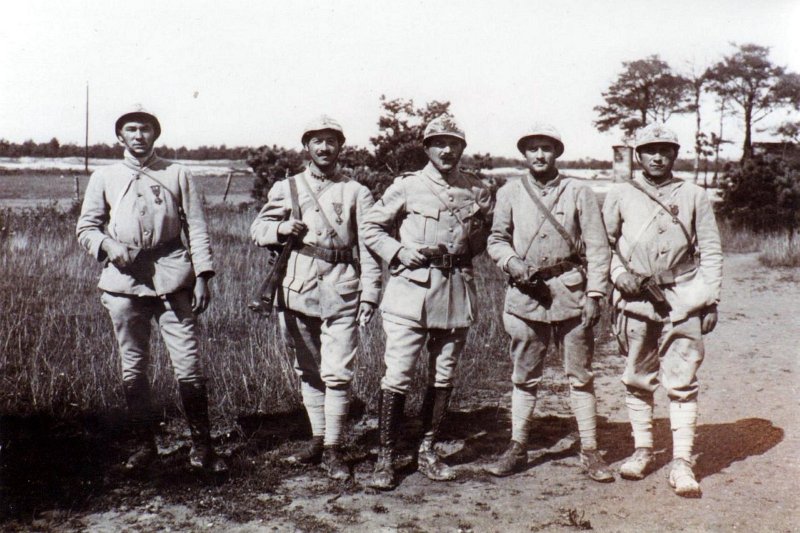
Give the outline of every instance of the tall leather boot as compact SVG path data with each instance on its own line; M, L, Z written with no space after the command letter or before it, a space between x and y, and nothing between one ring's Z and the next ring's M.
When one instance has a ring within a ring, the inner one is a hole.
M157 456L157 448L155 440L155 417L150 402L150 388L146 376L138 379L123 382L123 388L126 401L130 426L136 443L134 452L130 455L124 466L129 471L139 470L150 464Z
M394 466L394 461L396 450L396 441L398 429L403 414L405 402L405 395L382 389L379 402L379 428L380 448L372 479L368 486L382 490L392 490L396 485Z
M208 399L206 383L202 380L178 381L180 395L190 430L192 441L192 447L189 454L191 468L204 470L214 473L226 473L228 468L224 460L215 453L212 445L210 433L210 425L208 413Z
M452 388L441 388L429 387L426 392L421 411L423 430L423 437L418 452L418 470L432 480L437 481L452 480L456 478L455 472L443 462L435 450L434 445L449 404Z

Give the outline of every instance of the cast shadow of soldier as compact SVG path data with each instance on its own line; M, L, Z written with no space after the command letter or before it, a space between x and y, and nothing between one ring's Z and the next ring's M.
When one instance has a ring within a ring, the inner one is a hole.
M241 415L236 429L217 438L215 444L231 457L231 477L236 483L216 483L190 472L185 463L188 438L165 434L157 467L151 468L145 477L132 478L120 469L126 457L126 435L119 413L86 416L80 419L63 420L47 416L0 417L2 448L0 455L0 523L9 519L30 519L44 512L62 510L70 513L138 504L145 493L164 496L182 494L191 501L192 488L213 487L224 493L233 485L258 491L276 487L284 479L296 473L295 467L283 465L280 457L303 445L309 437L308 423L302 408L288 413ZM454 410L446 417L441 437L441 447L447 462L459 469L462 479L482 479L481 465L503 451L510 437L508 409L485 406L467 411ZM695 470L700 479L716 474L738 461L764 454L783 440L785 431L762 418L746 418L735 422L699 425L695 449L699 456ZM536 419L531 439L528 470L549 462L574 456L579 451L572 417L544 416ZM350 444L350 461L360 480L371 472L378 443L377 429L364 422L367 416L365 402L355 399L350 422L361 427ZM601 416L597 423L602 445L608 463L617 463L633 451L628 422L610 422ZM414 453L422 431L414 405L406 409L398 466L399 481L415 473ZM668 419L654 420L654 441L662 450L657 456L657 467L662 467L670 461L671 434ZM324 477L324 473L309 469L310 475Z

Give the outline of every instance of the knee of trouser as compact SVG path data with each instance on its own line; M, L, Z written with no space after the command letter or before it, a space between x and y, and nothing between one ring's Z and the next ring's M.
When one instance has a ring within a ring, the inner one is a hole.
M594 388L593 377L587 381L581 380L571 376L569 380L570 391L590 393L594 394Z
M352 381L353 375L353 371L341 371L341 372L325 374L320 377L326 387L332 389L348 389Z
M643 389L639 387L626 384L626 394L637 398L640 400L648 403L652 403L654 395L652 390Z
M514 388L531 395L536 396L538 392L538 382L533 384L529 383L513 383Z
M202 363L197 353L192 355L184 356L173 358L173 368L176 379L180 381L203 381L206 379Z
M381 379L381 389L387 390L399 394L408 394L411 386L411 379L402 375L390 375L387 370L387 374Z

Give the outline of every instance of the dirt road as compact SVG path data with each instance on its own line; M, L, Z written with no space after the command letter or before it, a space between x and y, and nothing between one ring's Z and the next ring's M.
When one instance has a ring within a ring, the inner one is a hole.
M462 474L459 482L434 484L407 467L399 488L391 493L376 493L364 487L371 471L376 421L364 420L354 428L357 438L354 446L355 482L344 486L328 481L321 472L280 466L280 458L298 444L297 429L289 424L281 430L260 421L251 453L235 452L252 462L251 471L211 488L194 482L181 485L163 479L122 487L119 498L106 493L99 510L46 512L28 527L117 531L122 530L341 531L569 531L592 528L599 531L800 531L800 427L798 363L800 348L800 270L770 270L760 266L754 255L727 255L720 325L707 340L707 356L701 371L700 422L696 446L697 468L704 493L702 499L688 500L675 497L666 483L666 466L672 453L665 394L657 393L655 432L659 469L644 480L636 482L621 480L601 486L584 478L577 462L575 440L564 387L542 398L537 409L538 419L528 470L510 478L496 479L481 472L480 464L502 449L509 437L508 398L480 402L450 417L443 447ZM601 445L609 462L617 464L632 451L620 380L622 357L607 357L597 370Z

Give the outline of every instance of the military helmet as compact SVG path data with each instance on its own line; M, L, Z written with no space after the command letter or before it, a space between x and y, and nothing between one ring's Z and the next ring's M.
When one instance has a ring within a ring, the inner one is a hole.
M654 122L638 130L635 140L635 148L637 151L643 146L651 144L657 144L661 143L674 145L678 151L680 147L676 133L669 129L662 123Z
M312 133L324 130L332 130L337 136L342 146L345 142L345 138L342 127L338 121L324 114L315 118L305 125L301 139L301 142L304 146L308 141Z
M466 140L464 132L461 128L455 121L453 117L447 114L443 114L435 118L428 123L424 131L423 142L424 143L430 138L438 136L446 136L458 138L466 145Z
M550 124L544 123L535 123L523 133L523 135L517 140L517 147L520 152L523 153L523 144L528 138L535 137L545 137L555 142L556 146L556 158L562 155L565 147L559 132L555 127Z
M133 120L137 120L150 123L153 127L157 138L161 135L161 128L159 120L153 113L149 111L140 104L135 104L131 106L116 119L115 126L115 134L119 135L121 130L125 123Z

